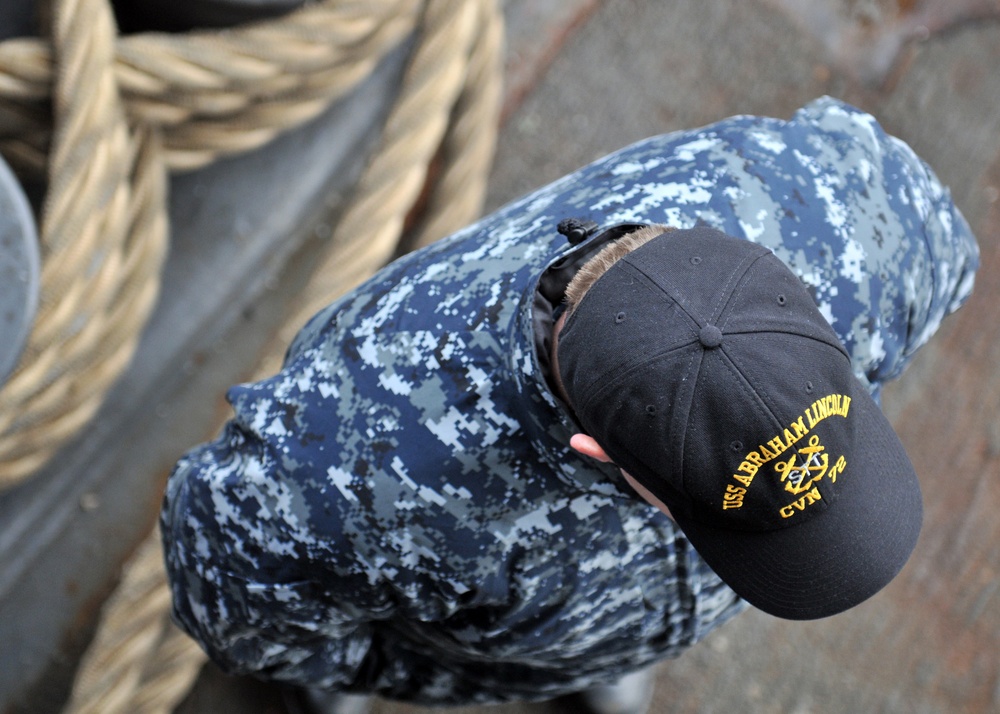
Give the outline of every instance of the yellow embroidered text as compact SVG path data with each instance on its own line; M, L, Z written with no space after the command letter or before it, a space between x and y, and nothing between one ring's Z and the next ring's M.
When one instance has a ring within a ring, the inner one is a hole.
M729 484L723 496L722 509L742 508L746 494L756 475L763 466L780 457L794 446L822 421L832 416L848 417L852 397L840 394L830 394L814 401L803 414L790 423L788 427L765 443L746 454L732 478L741 485ZM776 465L787 490L795 495L811 494L813 484L824 477L829 467L828 457L818 443L817 436L812 436L807 446L801 448L796 452L806 457L807 463L798 467L793 467L795 456ZM830 478L834 481L843 468L839 460L830 471Z

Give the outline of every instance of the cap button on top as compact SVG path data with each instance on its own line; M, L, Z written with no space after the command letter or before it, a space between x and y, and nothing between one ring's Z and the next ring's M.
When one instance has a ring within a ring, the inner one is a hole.
M710 324L706 324L701 329L699 333L699 339L703 347L711 349L717 347L721 344L723 335L721 331L717 326Z

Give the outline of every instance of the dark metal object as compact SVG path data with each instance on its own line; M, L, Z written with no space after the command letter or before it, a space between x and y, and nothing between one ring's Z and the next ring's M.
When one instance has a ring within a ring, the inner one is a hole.
M31 328L37 306L39 283L39 258L37 234L31 209L20 184L0 157L0 385L4 382L16 365Z
M305 4L308 0L197 0L179 3L174 0L115 0L114 7L118 23L122 32L131 33L148 31L183 32L195 29L223 28L283 15Z
M564 235L571 244L575 245L580 243L597 230L598 224L592 220L573 218L568 218L561 221L557 226L557 230L560 234Z
M18 37L25 37L37 34L38 28L38 22L37 11L33 3L27 0L0 0L0 40Z

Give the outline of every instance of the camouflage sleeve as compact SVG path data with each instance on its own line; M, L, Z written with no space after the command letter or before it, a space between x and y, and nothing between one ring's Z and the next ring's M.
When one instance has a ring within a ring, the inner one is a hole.
M979 263L979 248L969 225L954 203L949 190L943 186L931 168L913 152L907 144L890 136L891 148L908 172L909 181L902 183L901 192L907 192L907 197L922 218L922 235L927 255L927 278L930 288L921 292L908 284L905 290L914 297L909 317L904 356L908 358L931 338L947 315L957 310L970 297Z
M166 565L173 596L175 621L202 645L211 658L229 673L261 676L276 680L349 689L362 673L371 643L373 621L387 617L390 607L365 574L343 567L332 577L315 577L317 572L338 569L341 564L312 558L313 536L294 529L300 504L290 485L267 475L280 470L267 446L246 425L233 421L218 439L187 454L178 464L170 479L161 520Z
M942 320L965 302L971 292L979 259L978 246L969 226L935 173L906 143L886 133L873 116L827 96L808 105L796 115L801 122L815 126L823 140L817 153L836 157L829 164L839 166L839 180L825 182L822 176L817 179L817 195L828 203L827 221L835 233L849 233L829 274L834 297L829 298L834 307L842 307L841 320L851 323L847 342L860 377L870 382L874 391L902 373L918 349L938 330Z

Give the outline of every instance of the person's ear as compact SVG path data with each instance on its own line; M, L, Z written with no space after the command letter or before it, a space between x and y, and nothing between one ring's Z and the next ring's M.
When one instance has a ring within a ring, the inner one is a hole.
M598 443L591 436L580 433L572 435L570 442L570 446L581 454L587 456L603 463L611 463L612 460Z

